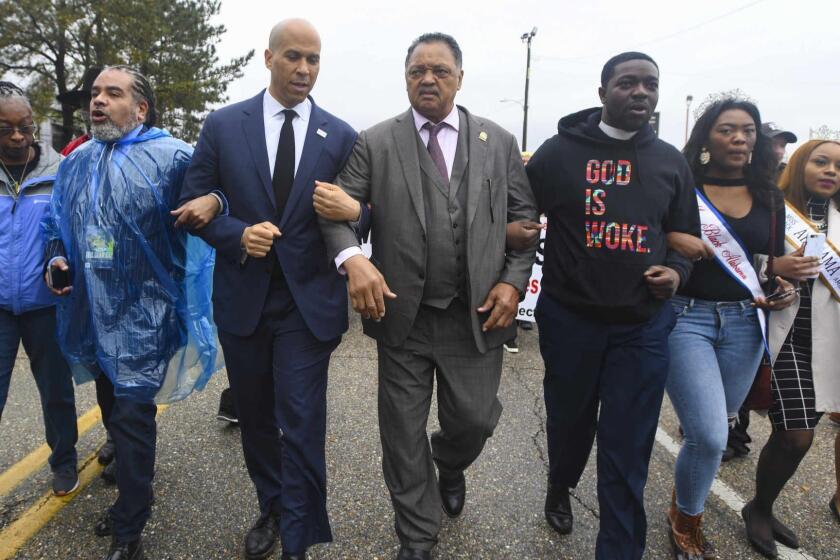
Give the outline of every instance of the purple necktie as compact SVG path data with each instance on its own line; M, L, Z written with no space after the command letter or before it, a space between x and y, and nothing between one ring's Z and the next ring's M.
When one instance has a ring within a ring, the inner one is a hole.
M429 131L429 139L427 147L430 156L438 170L445 186L448 188L450 184L449 176L446 165L445 159L437 137L438 133L443 127L448 126L446 123L442 122L435 125L430 122L427 122L422 126Z

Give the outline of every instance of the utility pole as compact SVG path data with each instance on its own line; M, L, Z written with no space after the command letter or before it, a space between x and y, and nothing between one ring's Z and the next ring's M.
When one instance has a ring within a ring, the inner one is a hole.
M537 32L537 27L533 27L531 31L522 35L521 40L527 44L527 59L526 66L525 89L523 111L524 109L523 121L522 144L521 150L526 152L527 138L528 102L529 94L530 69L531 59L531 43L533 38Z

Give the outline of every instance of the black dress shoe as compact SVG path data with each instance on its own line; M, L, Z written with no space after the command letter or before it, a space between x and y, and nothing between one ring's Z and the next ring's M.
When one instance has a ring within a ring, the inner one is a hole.
M98 520L94 526L94 531L95 535L101 537L113 535L113 523L110 515L110 511L106 511L104 515ZM155 505L155 497L154 492L152 489L150 500L150 506Z
M116 468L117 464L115 460L113 460L107 464L100 474L100 478L108 485L113 485L117 483L116 474Z
M127 543L120 543L115 540L112 543L107 556L106 555L105 560L145 560L141 538Z
M464 473L463 471L454 476L447 476L441 473L439 477L439 489L442 506L445 514L451 518L459 517L464 507L466 490Z
M840 523L840 513L834 499L833 495L829 503L829 508L835 520Z
M752 547L759 553L768 558L774 559L778 557L778 550L775 541L772 537L768 540L758 536L753 525L752 518L752 511L753 507L752 502L748 502L742 510L741 514L745 524L747 538Z
M217 414L217 419L236 425L239 423L238 415L233 397L232 390L229 388L225 388L222 392L220 396L219 406Z
M283 552L281 556L281 560L306 560L306 551L294 554L290 553Z
M104 516L98 520L94 527L94 531L95 535L100 537L111 536L113 533L113 523L110 516L110 512L106 512Z
M727 446L733 449L735 457L743 457L749 454L750 450L749 446L745 443L741 441L730 439Z
M431 560L431 553L430 551L411 548L405 546L401 546L396 559L399 560Z
M771 523L772 531L774 539L785 546L792 549L797 549L800 547L800 543L795 532L786 526L774 516Z
M115 445L109 433L108 432L106 441L100 448L97 454L97 458L98 462L102 465L106 465L110 464L113 460L115 455Z
M566 487L557 487L549 485L546 496L545 505L545 516L549 526L561 535L565 535L571 533L573 528L573 515L570 502L569 489Z
M246 536L245 543L245 556L246 560L262 560L271 556L277 547L279 534L278 519L273 515L261 516Z

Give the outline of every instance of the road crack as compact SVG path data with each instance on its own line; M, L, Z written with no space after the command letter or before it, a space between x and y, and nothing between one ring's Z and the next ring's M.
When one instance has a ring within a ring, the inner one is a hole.
M544 396L541 383L538 390L533 389L522 374L523 371L544 371L544 369L533 367L518 368L514 357L508 367L518 382L532 397L531 415L536 419L538 428L531 436L531 441L542 465L546 476L549 472L549 463L547 455L546 443L547 439L545 428L546 424L546 417L544 403ZM590 505L577 494L574 489L570 489L569 494L578 504L596 518L600 519L598 508Z

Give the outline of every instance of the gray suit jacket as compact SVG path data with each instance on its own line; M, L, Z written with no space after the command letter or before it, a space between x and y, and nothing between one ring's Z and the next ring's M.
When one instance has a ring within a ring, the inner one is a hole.
M418 157L418 137L411 110L361 132L346 166L337 179L337 184L354 198L372 206L371 228L372 260L398 298L392 300L386 299L386 315L380 322L364 320L364 332L385 345L400 346L405 340L414 322L423 295L426 266L426 226L421 173L437 176L434 165ZM467 268L472 327L477 347L481 352L497 347L514 335L516 326L482 333L481 325L488 315L476 313L492 287L499 282L510 283L523 294L530 276L536 250L505 252L506 223L524 219L537 220L536 207L515 138L493 122L475 116L459 105L462 117L466 117L467 127L462 127L458 134L468 134L467 193ZM350 225L321 219L321 225L328 251L333 257L346 248L357 245L357 237Z

